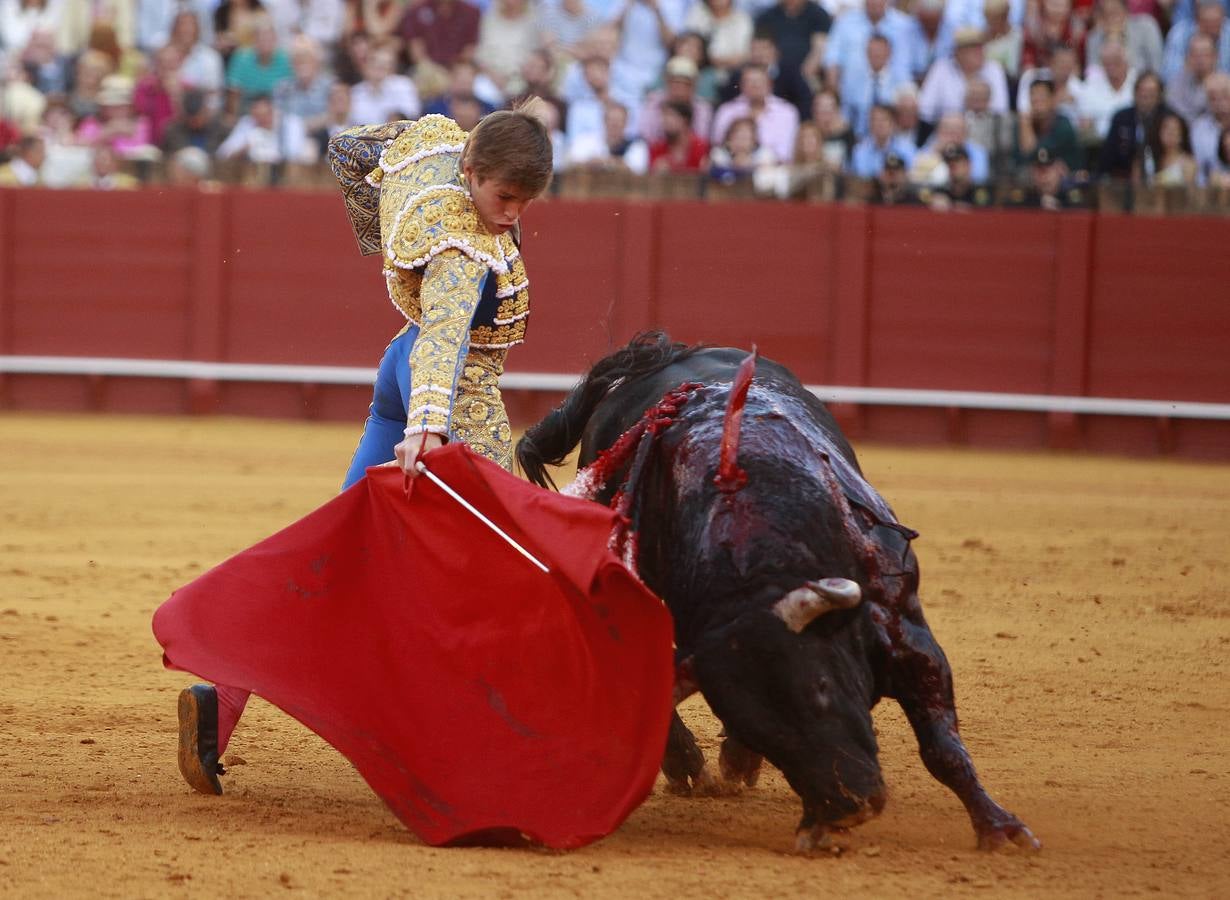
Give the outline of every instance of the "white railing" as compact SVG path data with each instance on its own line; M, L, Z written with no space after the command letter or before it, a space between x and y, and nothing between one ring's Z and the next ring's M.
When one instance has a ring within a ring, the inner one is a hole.
M1230 420L1230 404L986 392L807 385L822 401L849 404L973 409L1216 420ZM0 355L0 373L137 377L278 383L369 385L374 380L375 368L359 367L292 365L115 358ZM505 373L500 381L503 389L563 392L572 388L579 376L560 373Z

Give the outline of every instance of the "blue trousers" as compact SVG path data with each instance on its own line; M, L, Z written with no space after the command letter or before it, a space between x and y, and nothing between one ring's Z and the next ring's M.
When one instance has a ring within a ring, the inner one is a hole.
M387 462L394 458L394 447L403 440L411 387L408 360L419 331L418 325L410 325L393 339L387 348L378 369L373 395L364 429L344 480L342 490L350 487L364 476L367 467Z

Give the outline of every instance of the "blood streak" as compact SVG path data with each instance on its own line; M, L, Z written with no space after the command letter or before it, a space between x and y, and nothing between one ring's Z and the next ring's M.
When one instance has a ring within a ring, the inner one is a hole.
M744 487L747 481L747 472L737 465L737 459L742 419L747 396L754 374L758 354L754 344L752 351L740 365L733 381L726 407L720 449L718 472L713 482L723 494L730 495Z

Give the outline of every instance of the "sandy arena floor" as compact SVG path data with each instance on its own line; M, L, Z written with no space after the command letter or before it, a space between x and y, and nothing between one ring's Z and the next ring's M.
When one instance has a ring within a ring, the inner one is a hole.
M616 835L578 852L426 848L401 827L339 754L273 707L254 701L231 747L247 764L234 764L222 799L197 796L180 780L175 761L175 696L190 678L163 670L149 624L152 611L175 587L323 502L334 492L356 436L354 427L244 421L0 415L0 895L17 897L314 896L516 897L1051 896L1230 896L1230 561L1230 467L1097 458L864 448L864 467L904 521L919 530L925 607L954 667L964 734L989 790L1030 824L1046 845L1038 856L980 854L959 802L927 775L896 706L876 710L890 800L883 817L855 831L842 857L802 858L789 852L799 811L795 797L774 771L754 790L726 799L680 799L656 791ZM709 749L715 749L713 720L695 699L684 710ZM579 773L561 773L559 789L566 792Z

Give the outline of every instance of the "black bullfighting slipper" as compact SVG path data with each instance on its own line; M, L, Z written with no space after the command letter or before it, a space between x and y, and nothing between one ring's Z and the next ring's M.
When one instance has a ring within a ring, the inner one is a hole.
M210 685L198 684L181 691L178 701L179 735L178 764L183 777L194 790L203 794L221 795L223 791L218 777L223 771L218 759L218 707L216 690Z

